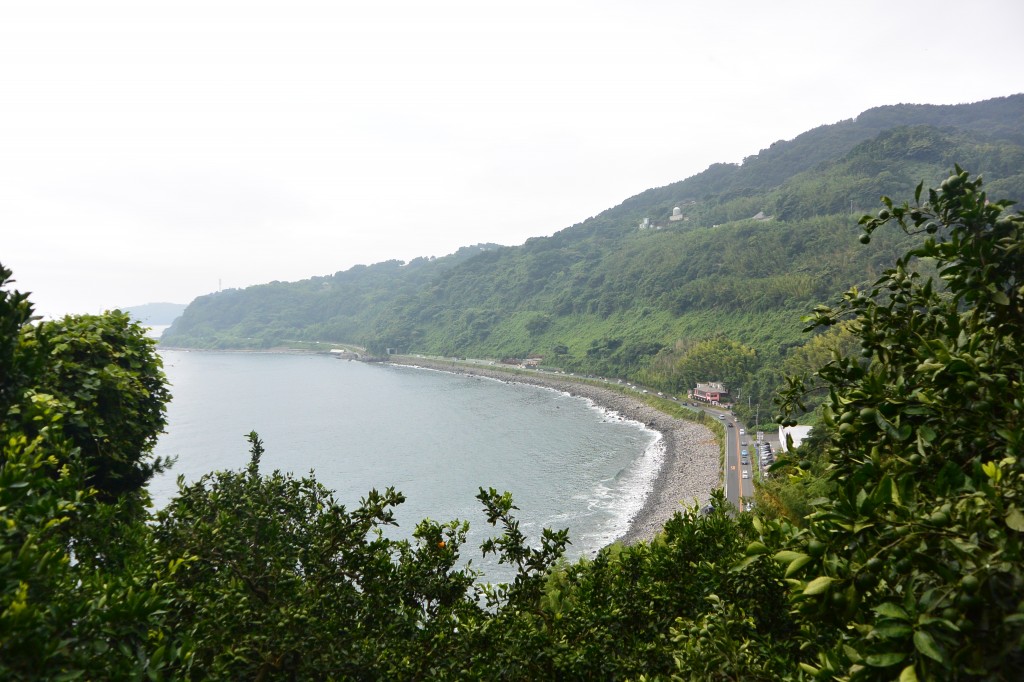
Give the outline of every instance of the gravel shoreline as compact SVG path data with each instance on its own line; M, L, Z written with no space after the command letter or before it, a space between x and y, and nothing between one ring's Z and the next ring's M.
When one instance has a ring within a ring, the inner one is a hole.
M611 389L540 373L513 373L483 366L473 366L447 361L412 357L392 360L392 364L414 366L472 376L482 376L506 381L547 387L592 400L597 405L644 424L662 435L665 455L663 463L640 511L630 520L627 532L617 540L627 544L652 540L676 511L695 503L703 507L710 499L711 491L720 486L720 451L716 438L710 429L702 424L674 418L633 397Z

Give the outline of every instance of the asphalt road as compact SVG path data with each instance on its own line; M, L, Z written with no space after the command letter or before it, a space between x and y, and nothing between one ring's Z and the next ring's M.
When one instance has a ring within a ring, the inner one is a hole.
M738 509L742 509L743 498L753 498L753 468L751 464L745 465L741 463L740 451L742 447L739 442L745 438L748 442L747 451L753 450L749 444L751 440L749 435L740 435L740 430L746 427L738 422L731 414L712 409L704 409L711 415L717 417L724 414L725 418L722 422L726 425L726 454L724 484L727 499ZM750 478L744 479L742 475L745 470ZM754 462L752 454L749 461Z

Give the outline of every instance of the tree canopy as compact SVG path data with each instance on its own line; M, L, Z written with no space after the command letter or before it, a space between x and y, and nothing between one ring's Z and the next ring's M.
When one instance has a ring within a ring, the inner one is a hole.
M835 484L831 497L817 501L795 549L781 558L800 579L792 593L803 614L834 624L830 640L823 641L820 629L808 639L823 644L816 668L832 675L853 671L863 678L890 679L900 670L901 679L934 679L946 677L1001 679L1024 663L1024 575L1020 556L1024 517L1021 507L1024 370L1024 216L1008 212L1009 202L989 202L981 182L958 169L921 203L923 187L917 186L914 205L897 205L887 198L879 214L863 218L864 242L890 222L907 234L926 236L922 245L911 250L867 290L851 289L837 306L816 309L811 325L827 327L847 318L862 347L861 357L837 356L816 372L830 393L823 412L831 434L825 445L830 464L828 476ZM787 412L803 408L804 381L793 378L784 403ZM934 260L940 280L924 277L912 267L918 259Z

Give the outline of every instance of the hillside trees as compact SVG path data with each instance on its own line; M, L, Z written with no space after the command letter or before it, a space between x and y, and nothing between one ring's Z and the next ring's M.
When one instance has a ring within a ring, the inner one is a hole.
M673 350L664 349L656 358L654 368L666 383L666 387L675 392L684 392L691 389L699 382L722 381L734 391L754 372L758 369L759 361L755 350L731 339L723 338L713 338L689 344L678 342Z
M754 349L774 370L799 333L794 313L832 298L852 284L867 284L907 248L906 236L896 231L876 235L877 249L859 249L849 215L872 207L880 195L909 196L918 181L938 182L958 158L983 172L1002 197L1023 198L1024 94L955 108L903 105L871 110L852 120L818 128L734 164L718 164L684 181L643 192L602 213L556 233L507 248L480 247L430 261L380 263L290 284L277 283L199 298L166 334L167 343L196 347L248 347L272 345L295 339L334 341L420 353L495 358L547 353L562 345L572 350L573 371L597 373L607 366L626 379L649 367L651 355L634 354L635 360L585 356L590 344L608 337L670 346L680 339L694 341L723 334ZM660 230L637 230L637 222L646 217L663 224ZM669 223L667 217L675 205L683 207L687 220ZM463 311L480 311L475 321L461 318ZM770 219L750 219L761 211ZM484 325L484 312L496 317Z
M834 490L832 496L818 500L797 543L780 556L796 577L793 606L808 626L802 633L805 650L819 653L818 659L805 659L804 669L820 677L849 675L855 679L1012 679L1024 661L1024 571L1020 549L1024 524L1024 466L1021 460L1024 420L1024 216L1008 212L1009 202L988 202L980 180L958 169L922 202L920 185L913 204L896 205L888 198L878 215L863 218L865 243L887 223L926 239L866 290L852 288L835 307L819 307L809 322L826 328L845 320L860 341L862 358L837 355L816 373L829 391L823 414L830 433L826 444ZM785 396L786 415L804 408L805 383L793 378ZM942 284L916 272L913 260L934 258Z

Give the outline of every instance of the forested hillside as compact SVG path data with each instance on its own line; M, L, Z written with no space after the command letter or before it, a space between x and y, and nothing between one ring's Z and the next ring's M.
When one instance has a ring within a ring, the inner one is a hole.
M781 367L808 339L800 335L800 315L850 286L870 282L907 247L907 237L898 232L878 236L867 249L859 245L856 217L876 206L881 195L907 196L920 181L935 185L957 164L983 176L992 195L1024 198L1024 94L966 106L896 105L869 110L855 119L813 129L790 141L779 141L739 164L717 164L684 181L644 192L602 213L547 237L531 239L517 247L474 247L445 258L382 263L294 283L275 283L201 297L192 303L161 341L168 345L198 347L270 347L297 340L358 343L380 354L387 348L432 354L501 357L544 356L546 364L571 370L631 377L671 391L682 391L697 378L725 380L750 401L750 410L768 406L780 383Z
M11 288L11 272L0 265L0 599L0 680L78 679L227 680L654 680L835 681L1018 680L1024 661L1024 466L1020 455L1024 446L1024 217L960 168L934 189L918 187L859 220L864 251L894 231L912 244L867 287L850 289L814 309L809 324L847 338L849 351L820 360L820 335L800 349L812 371L788 380L778 421L789 425L806 407L810 390L826 396L813 445L777 460L753 510L738 511L716 490L709 507L680 509L652 541L611 545L571 564L562 560L569 531L545 529L529 537L516 518L511 493L481 488L477 496L492 532L478 549L515 569L508 584L478 585L465 520L421 521L409 540L393 540L385 531L405 497L396 489L372 490L356 505L346 507L313 478L262 470L263 443L251 432L251 462L239 471L216 471L185 485L163 510L152 512L145 482L168 464L152 456L170 398L159 355L142 327L119 311L39 322L27 295ZM914 269L927 262L938 279Z

